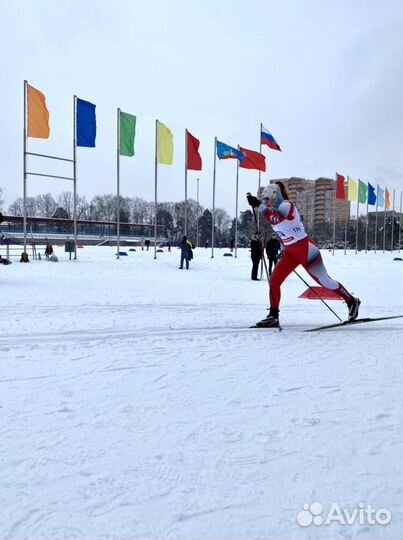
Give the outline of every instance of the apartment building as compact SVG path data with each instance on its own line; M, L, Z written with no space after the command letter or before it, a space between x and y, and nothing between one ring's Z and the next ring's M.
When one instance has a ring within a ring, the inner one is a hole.
M297 206L304 222L305 227L311 230L317 225L325 223L333 223L336 212L336 223L344 223L350 216L350 201L336 199L336 181L333 179L323 177L313 180L297 177L285 178L273 179L271 183L279 180L284 183L288 191L290 198Z

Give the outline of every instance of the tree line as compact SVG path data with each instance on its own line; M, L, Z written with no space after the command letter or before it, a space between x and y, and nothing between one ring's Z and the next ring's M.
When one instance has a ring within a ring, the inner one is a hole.
M26 208L27 216L53 218L73 219L74 198L71 192L64 191L55 198L49 193L39 195L35 197L26 197ZM115 194L96 195L88 202L85 197L77 196L76 212L78 220L97 221L117 221L118 198ZM173 242L178 242L184 234L185 224L185 201L178 202L159 202L157 217L160 235ZM207 242L211 243L212 221L212 213L194 200L189 198L187 202L188 236L195 244L203 245ZM149 202L139 197L120 197L120 223L154 224L154 202ZM228 246L235 237L235 218L231 218L225 209L215 207L215 240L216 246ZM256 229L252 211L241 212L238 221L238 246L243 247L249 246L251 236ZM23 216L23 198L19 197L8 208L9 215ZM261 227L265 228L265 224L261 223Z
M64 191L55 198L49 193L27 198L27 216L73 219L73 193ZM117 196L112 194L94 196L89 203L85 197L77 196L77 219L91 221L117 221ZM158 223L161 236L173 242L178 242L184 234L185 216L185 201L158 203ZM192 199L188 199L187 215L188 219L187 236L196 244L205 245L206 241L211 242L212 212ZM120 197L120 223L154 224L154 202L149 202L139 197ZM235 218L231 218L224 209L215 208L215 246L228 246L235 237ZM249 247L250 238L256 229L255 220L250 209L240 213L238 220L238 247ZM328 246L333 240L333 223L321 223L314 226L313 230L306 231L322 246ZM347 247L355 247L357 220L349 220L347 227ZM18 198L9 206L8 214L18 216L23 216L23 198ZM336 222L336 243L339 248L344 248L345 223ZM359 217L358 249L363 249L365 244L365 227L366 217ZM368 229L368 248L373 249L374 245L375 223L372 216ZM259 226L262 233L262 240L272 232L271 228L264 219L260 219ZM377 247L383 244L383 220L378 222ZM392 225L390 216L386 222L386 246L390 243ZM398 242L400 222L394 219L394 245Z

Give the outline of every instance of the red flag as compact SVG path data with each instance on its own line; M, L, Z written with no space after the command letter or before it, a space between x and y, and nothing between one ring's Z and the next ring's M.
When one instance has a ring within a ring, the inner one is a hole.
M187 169L196 170L202 170L202 159L198 150L200 145L200 141L196 138L187 130Z
M266 171L265 156L261 153L240 147L240 151L244 154L245 158L240 164L241 168L257 170L264 172Z
M339 199L344 199L346 198L345 189L345 177L336 173L336 179L337 183L336 190L336 198Z

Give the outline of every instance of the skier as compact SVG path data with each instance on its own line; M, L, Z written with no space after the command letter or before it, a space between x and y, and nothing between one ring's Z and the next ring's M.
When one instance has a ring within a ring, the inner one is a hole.
M278 181L265 187L260 200L248 193L247 199L252 208L258 208L261 215L269 222L284 246L283 256L275 268L270 280L270 314L256 325L260 327L279 327L279 308L281 296L281 285L291 272L301 264L313 279L322 286L335 292L344 299L348 307L348 320L352 321L357 318L360 304L360 299L352 296L343 285L331 278L327 273L319 249L315 243L306 233L297 208L290 200L286 188L282 182Z

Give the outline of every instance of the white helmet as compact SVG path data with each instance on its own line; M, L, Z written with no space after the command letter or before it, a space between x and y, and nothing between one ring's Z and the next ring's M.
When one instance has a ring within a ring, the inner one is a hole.
M275 184L270 184L265 187L264 188L262 192L261 199L269 199L274 195L278 196L276 195L278 194L277 185Z

